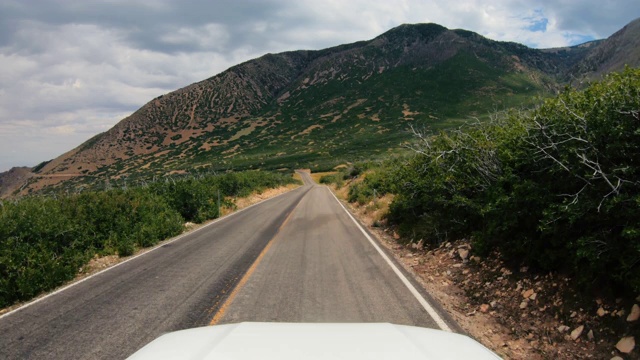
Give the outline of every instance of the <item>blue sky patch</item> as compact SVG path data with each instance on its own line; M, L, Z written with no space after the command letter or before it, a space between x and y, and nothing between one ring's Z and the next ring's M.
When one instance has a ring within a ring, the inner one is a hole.
M526 28L529 30L535 32L539 31L542 32L546 32L547 27L548 23L548 19L546 18L542 18L538 19L532 19L532 20L531 24Z
M526 20L531 24L528 26L524 29L534 32L546 32L548 23L549 21L547 17L545 17L543 9L535 9L532 15L524 18Z

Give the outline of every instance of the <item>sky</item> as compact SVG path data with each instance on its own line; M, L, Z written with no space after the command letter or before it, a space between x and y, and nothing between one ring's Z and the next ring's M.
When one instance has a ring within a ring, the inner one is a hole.
M560 47L608 37L640 15L640 0L494 0L490 1L470 0L190 0L63 0L0 0L0 173L14 166L31 166L56 157L74 148L98 133L105 131L155 97L210 77L234 65L266 54L301 49L319 49L373 38L402 23L437 23L451 29L459 28L474 31L493 40L514 41L536 48Z

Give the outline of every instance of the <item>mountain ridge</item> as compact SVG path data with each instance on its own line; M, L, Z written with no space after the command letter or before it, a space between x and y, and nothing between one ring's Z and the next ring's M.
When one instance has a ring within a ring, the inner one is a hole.
M634 43L640 20L636 20L606 40L568 48L536 50L517 43L495 41L473 32L460 29L450 30L438 24L402 24L372 39L319 50L303 50L264 55L231 67L219 74L155 98L108 130L40 167L24 188L23 194L66 183L71 187L92 187L96 179L128 177L140 178L209 169L217 171L232 168L281 168L314 164L327 158L347 160L396 148L410 137L406 131L411 123L436 130L457 124L465 118L483 116L493 109L525 105L537 97L552 93L563 86L569 78L599 74L598 68L615 69L628 56L638 56L634 51L621 53L616 50Z
M608 41L597 43L591 52L575 66L574 71L578 73L585 73L593 77L607 73L615 70L619 70L625 66L636 67L640 66L640 35L640 17L626 25L607 39Z

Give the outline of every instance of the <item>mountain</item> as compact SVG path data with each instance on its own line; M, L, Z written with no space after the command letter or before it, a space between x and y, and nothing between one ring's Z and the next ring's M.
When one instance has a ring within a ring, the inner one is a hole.
M604 41L598 42L571 70L573 73L582 74L592 78L614 71L622 70L627 64L630 67L636 67L640 66L640 18L633 21Z
M14 167L8 171L0 173L0 199L5 197L18 190L21 185L25 184L26 181L33 176L32 169L28 167Z
M253 168L273 169L303 167L330 167L341 162L379 155L400 147L410 138L409 126L436 130L454 126L472 117L482 118L497 109L530 104L538 97L553 93L571 79L621 68L625 63L638 65L638 19L608 39L570 48L539 50L509 42L497 42L465 30L451 30L436 24L401 25L373 39L317 51L297 51L266 55L238 65L210 78L156 98L106 132L98 135L65 154L39 166L22 193L37 191L45 187L100 187L108 179L128 178L134 181L178 173Z

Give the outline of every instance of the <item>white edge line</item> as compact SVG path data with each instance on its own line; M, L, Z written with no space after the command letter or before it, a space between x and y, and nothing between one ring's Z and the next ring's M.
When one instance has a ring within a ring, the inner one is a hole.
M383 258L392 269L396 275L400 278L403 283L422 306L433 319L440 328L440 329L448 332L452 332L451 328L446 323L429 303L410 282L406 277L391 260L387 255L363 228L346 208L338 199L328 187L326 188L351 219L362 233Z
M240 213L250 208L258 205L264 202L277 198L290 192L303 187L305 185L285 192L271 198L265 199L249 206L213 220L198 228L181 234L171 239L164 241L152 248L142 253L129 258L112 266L63 287L43 296L29 302L0 316L0 320L8 316L25 309L35 304L75 286L80 284L92 278L102 274L128 262L148 254L166 245L177 241L187 236L195 233L232 216Z

